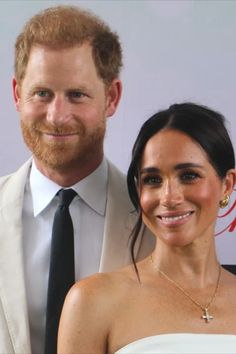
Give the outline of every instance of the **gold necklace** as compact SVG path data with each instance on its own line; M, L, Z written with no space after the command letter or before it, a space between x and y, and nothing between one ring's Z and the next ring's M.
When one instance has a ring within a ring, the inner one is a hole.
M207 323L209 323L212 319L213 321L213 316L209 314L209 309L214 300L215 300L219 287L221 275L221 266L219 263L219 271L215 289L213 295L208 303L204 306L194 299L192 297L185 289L172 279L165 273L156 266L153 260L152 254L151 253L150 258L151 262L154 268L171 283L176 287L187 297L198 307L203 311L203 315L200 317Z

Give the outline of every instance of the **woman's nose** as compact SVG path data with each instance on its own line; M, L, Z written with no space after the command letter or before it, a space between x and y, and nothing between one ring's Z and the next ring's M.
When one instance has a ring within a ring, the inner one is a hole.
M182 203L182 202L184 198L182 189L179 185L178 183L171 181L167 180L169 181L164 182L162 187L161 194L160 203L167 208L173 208Z

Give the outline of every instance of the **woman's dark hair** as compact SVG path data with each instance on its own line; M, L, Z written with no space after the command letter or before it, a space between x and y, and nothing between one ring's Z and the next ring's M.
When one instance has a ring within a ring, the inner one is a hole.
M166 110L160 111L155 114L146 121L141 128L133 147L132 152L132 157L127 176L128 191L132 202L139 216L136 224L131 234L131 244L130 242L131 256L137 272L135 261L134 250L135 243L142 226L142 219L138 192L137 188L139 176L139 172L140 164L144 149L149 139L157 133L163 130L176 130L184 133L190 137L200 145L207 155L209 161L215 170L220 179L224 178L228 170L235 167L235 161L234 150L229 135L225 126L225 119L223 115L207 107L190 102L190 103L173 104Z

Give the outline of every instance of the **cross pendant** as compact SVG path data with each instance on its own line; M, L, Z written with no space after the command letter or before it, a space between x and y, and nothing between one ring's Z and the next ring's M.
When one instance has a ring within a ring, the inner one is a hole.
M208 309L206 307L204 310L203 308L204 315L201 316L201 318L205 320L206 323L209 323L212 319L213 321L213 316L212 316L208 313Z

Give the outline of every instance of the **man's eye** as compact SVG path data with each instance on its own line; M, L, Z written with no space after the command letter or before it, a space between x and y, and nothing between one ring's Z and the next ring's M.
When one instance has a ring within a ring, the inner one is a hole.
M184 182L190 182L194 181L200 177L198 173L194 172L185 172L181 174L181 180Z
M84 96L84 94L82 92L78 91L73 91L69 93L69 97L73 99L78 99Z
M48 97L49 96L49 92L44 90L39 90L41 91L37 91L36 94L37 95L40 97L45 98L43 97Z

